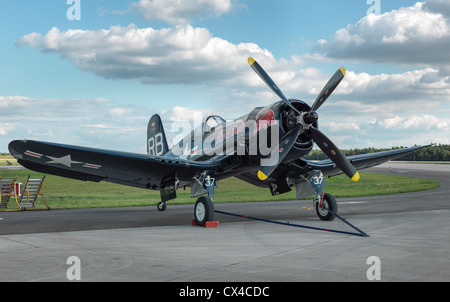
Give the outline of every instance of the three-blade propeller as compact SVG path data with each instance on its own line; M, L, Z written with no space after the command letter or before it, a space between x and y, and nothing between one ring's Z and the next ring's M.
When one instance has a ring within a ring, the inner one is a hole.
M318 115L315 111L321 106L344 78L346 71L343 67L336 71L324 87L316 99L311 108L308 112L300 112L286 97L276 84L258 63L254 59L250 57L247 62L255 72L266 84L273 91L288 105L296 112L299 121L296 127L287 132L282 138L279 146L280 152L277 164L272 166L261 166L257 176L262 180L266 180L282 161L289 152L303 129L310 129L312 139L319 147L335 164L339 168L349 177L355 181L359 181L359 174L354 167L331 140L319 130L312 126L318 119Z

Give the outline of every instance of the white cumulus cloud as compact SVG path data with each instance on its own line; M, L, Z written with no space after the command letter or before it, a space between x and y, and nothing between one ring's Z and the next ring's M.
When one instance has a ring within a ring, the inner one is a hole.
M400 8L380 15L371 14L363 18L354 25L350 24L345 28L340 29L328 40L323 39L319 40L316 47L318 51L332 58L344 58L359 59L376 62L415 65L419 64L434 65L450 64L450 54L448 50L450 46L450 28L445 10L438 10L437 7L450 7L442 1L428 1L427 3L419 2L412 6Z
M121 107L105 99L40 99L21 96L0 96L0 152L5 152L10 141L14 139L34 139L46 141L127 151L145 151L146 129L149 118L154 113L132 105L128 105L126 114L113 114ZM136 145L140 140L142 145Z
M201 18L216 17L230 12L233 6L231 0L141 0L131 4L130 8L138 12L141 16L147 20L158 20L167 22L171 24L189 24L194 18L201 17Z
M422 115L414 115L403 117L397 116L378 121L379 125L380 125L387 129L395 128L398 129L422 129L427 130L434 129L446 131L450 131L450 119L444 119L428 114Z
M448 137L449 120L443 117L450 101L450 6L447 1L430 0L379 15L369 15L358 22L336 31L332 37L318 41L316 49L319 53L295 54L289 58L275 58L271 52L253 43L234 43L213 35L207 28L195 27L189 24L194 18L215 17L231 12L233 1L209 1L141 0L131 4L132 9L139 12L146 19L168 22L171 27L157 29L150 27L140 28L135 25L118 26L97 30L60 29L55 27L44 33L29 33L16 42L18 46L27 46L58 55L80 69L108 79L137 79L146 84L193 84L215 92L213 109L202 110L186 107L175 107L160 114L167 124L166 131L170 131L172 124L180 121L195 122L195 115L202 112L204 116L217 112L227 118L234 118L248 112L255 107L267 105L279 100L246 64L248 56L254 57L272 77L288 98L299 98L311 104L331 75L318 68L319 64L336 64L336 70L343 60L367 61L410 66L408 71L376 74L348 70L345 78L324 106L320 108L320 125L332 134L343 131L342 142L350 143L349 137L362 142L357 136L371 137L382 144L388 137L408 139L413 143L423 144L423 138ZM73 111L84 118L80 124L94 135L104 135L117 142L121 134L113 123L119 121L124 124L124 129L134 129L138 126L127 117L143 115L132 108L105 103L96 103L103 111L101 118L89 120L86 112ZM9 112L19 112L38 100L20 97L0 97L0 111L9 105ZM66 102L59 100L39 100L53 112L54 116L64 115ZM16 114L13 119L2 120L3 133L10 133ZM150 114L140 119L139 126L145 128ZM42 112L41 119L53 119L50 115ZM58 136L58 126L52 135ZM131 141L128 132L124 140ZM47 133L44 128L38 133Z
M117 79L139 79L144 83L174 83L197 84L206 82L235 80L245 72L250 72L246 65L247 57L252 56L265 59L270 62L274 61L272 54L268 51L252 43L243 43L235 44L220 38L212 36L208 29L193 27L189 25L158 29L148 28L139 28L132 24L126 27L118 26L113 26L106 30L72 30L62 31L54 26L46 35L32 33L24 36L17 42L17 46L28 46L41 49L45 52L57 53L63 58L68 60L81 70L89 71L106 78Z

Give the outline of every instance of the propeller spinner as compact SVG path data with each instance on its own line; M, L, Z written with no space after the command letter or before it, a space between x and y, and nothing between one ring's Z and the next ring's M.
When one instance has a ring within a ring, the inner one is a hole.
M273 166L261 166L257 176L262 180L267 179L270 175L282 161L294 145L296 139L300 134L303 129L310 129L312 139L327 156L349 177L354 181L358 181L360 177L359 174L354 167L331 140L319 130L312 126L318 119L316 111L326 100L344 78L346 71L344 66L337 70L324 87L316 99L311 108L308 112L300 112L286 97L276 84L258 63L251 56L248 60L249 65L255 72L266 84L278 96L289 106L292 108L297 115L297 126L285 134L279 144L283 146L283 151L279 154L279 158L277 164Z

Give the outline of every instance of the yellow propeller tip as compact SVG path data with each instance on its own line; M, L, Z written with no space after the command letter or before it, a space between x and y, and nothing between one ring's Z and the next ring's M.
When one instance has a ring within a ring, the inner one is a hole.
M264 173L259 170L257 174L259 179L262 180L266 180L268 178Z
M356 172L356 173L351 179L356 182L359 181L360 177L359 172Z
M252 66L255 61L252 57L249 57L248 60L249 65Z
M340 69L343 75L345 76L346 74L346 69L343 67L340 68Z

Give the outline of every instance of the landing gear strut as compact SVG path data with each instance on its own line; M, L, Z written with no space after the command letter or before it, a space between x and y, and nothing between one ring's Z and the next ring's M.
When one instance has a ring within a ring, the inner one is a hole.
M322 187L325 186L324 176L320 170L312 171L310 180L312 185L316 192L316 197L313 202L316 209L316 213L321 220L328 221L332 221L336 216L332 213L337 213L337 204L335 198L330 194L322 192Z

